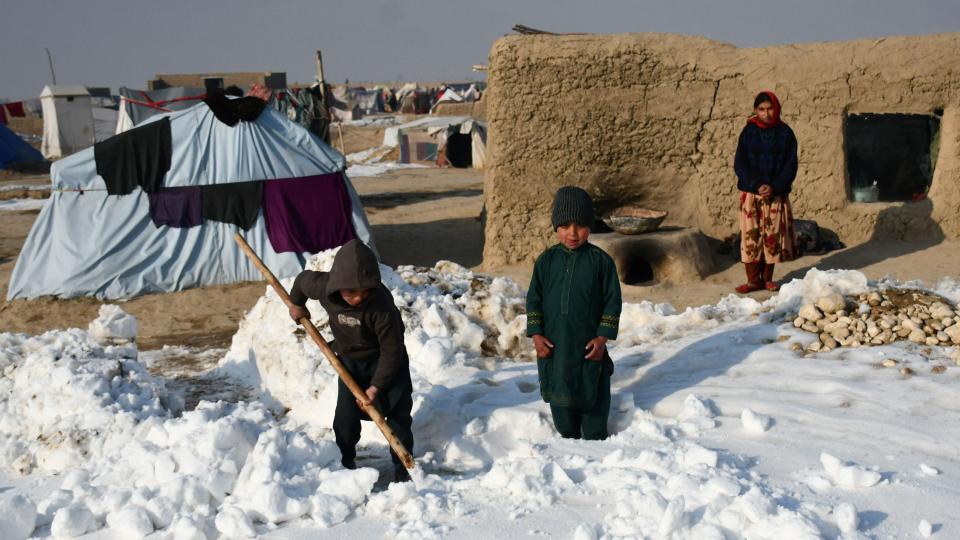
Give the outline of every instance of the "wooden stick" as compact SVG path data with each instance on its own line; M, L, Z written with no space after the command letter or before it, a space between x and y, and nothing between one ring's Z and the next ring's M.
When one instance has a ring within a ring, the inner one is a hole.
M412 457L387 424L384 418L350 374L309 318L304 317L296 321L302 325L357 400L362 404L362 408L374 422L383 434L390 446L408 470L415 467L415 463ZM288 308L294 306L287 292L279 281L247 243L240 233L236 233L234 238L245 254L254 264L272 287Z
M342 122L338 122L337 125L338 132L339 136L339 140L341 153L345 155L344 143L341 125L342 125Z

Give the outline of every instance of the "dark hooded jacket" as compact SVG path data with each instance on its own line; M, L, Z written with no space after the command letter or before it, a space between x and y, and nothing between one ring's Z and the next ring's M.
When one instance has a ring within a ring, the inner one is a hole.
M358 240L352 240L342 246L335 258L330 272L305 271L298 275L290 292L291 301L298 306L304 306L308 298L318 300L329 315L329 321L335 341L332 346L348 367L354 365L366 372L376 364L369 384L383 390L409 379L409 361L404 344L404 325L391 293L381 282L378 261L371 249ZM338 292L344 289L371 289L369 297L355 308L344 301Z

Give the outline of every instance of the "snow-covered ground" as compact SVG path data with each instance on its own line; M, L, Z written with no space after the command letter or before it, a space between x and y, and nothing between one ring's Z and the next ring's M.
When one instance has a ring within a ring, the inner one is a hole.
M396 162L378 162L367 164L354 164L349 166L346 171L348 176L353 177L371 177L383 174L392 170L416 168L424 168L427 166L420 164L411 164Z
M46 201L46 199L22 198L14 199L0 200L0 211L20 211L37 210L41 209Z
M21 190L37 190L50 191L50 188L49 184L7 184L5 185L0 185L0 192L8 191Z
M956 398L960 376L950 349L902 343L805 355L801 348L816 337L792 326L798 306L830 292L853 294L892 282L870 283L858 271L811 271L764 304L731 295L714 305L677 312L666 304L625 304L618 341L610 345L615 364L610 439L602 441L561 440L552 428L548 406L541 401L530 347L524 337L523 290L510 280L477 275L445 261L431 269L381 268L404 318L415 391L414 428L418 466L412 483L389 485L379 476L390 469L386 445L373 426L365 423L357 471L342 470L330 428L337 389L333 372L269 289L244 318L230 348L201 379L244 391L211 393L224 401L192 403L184 395L184 380L158 367L181 350L139 353L128 342L132 320L108 307L89 328L50 332L37 337L0 333L0 463L6 468L0 486L0 538L81 534L94 538L193 538L261 536L268 538L605 538L748 539L960 537L960 451L960 402ZM960 299L960 285L947 280L932 288L954 302ZM878 366L890 357L913 369L914 376ZM316 255L310 268L328 269L334 253ZM315 323L325 332L325 313L311 302ZM930 372L934 365L949 366L941 374Z

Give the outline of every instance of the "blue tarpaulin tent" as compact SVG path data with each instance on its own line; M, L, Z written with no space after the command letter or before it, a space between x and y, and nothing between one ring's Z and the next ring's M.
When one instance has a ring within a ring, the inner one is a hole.
M23 164L41 162L45 161L42 154L17 135L4 125L0 124L0 169L6 169L15 164Z
M52 190L24 245L10 280L7 299L30 298L45 295L69 297L90 295L110 299L126 298L146 293L174 291L201 286L262 279L257 269L248 261L232 238L238 226L209 220L191 228L157 227L151 219L148 195L138 188L128 195L107 195L105 180L98 175L93 147L54 163L51 169ZM231 127L219 121L204 102L187 109L150 118L147 123L169 116L171 136L171 165L163 179L163 187L198 186L258 180L285 179L344 171L344 157L305 129L267 107L255 122L241 122ZM276 253L272 248L261 211L253 227L243 233L247 241L278 277L290 277L301 271L308 253ZM368 222L358 197L347 176L342 175L352 208L351 223L358 239L372 245Z

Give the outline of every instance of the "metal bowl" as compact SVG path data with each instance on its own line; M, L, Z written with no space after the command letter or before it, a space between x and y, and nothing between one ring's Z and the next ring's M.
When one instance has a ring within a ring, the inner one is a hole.
M628 235L639 234L652 231L658 228L663 221L668 216L668 212L648 209L632 206L625 206L614 209L602 217L603 221L612 229L618 233Z

